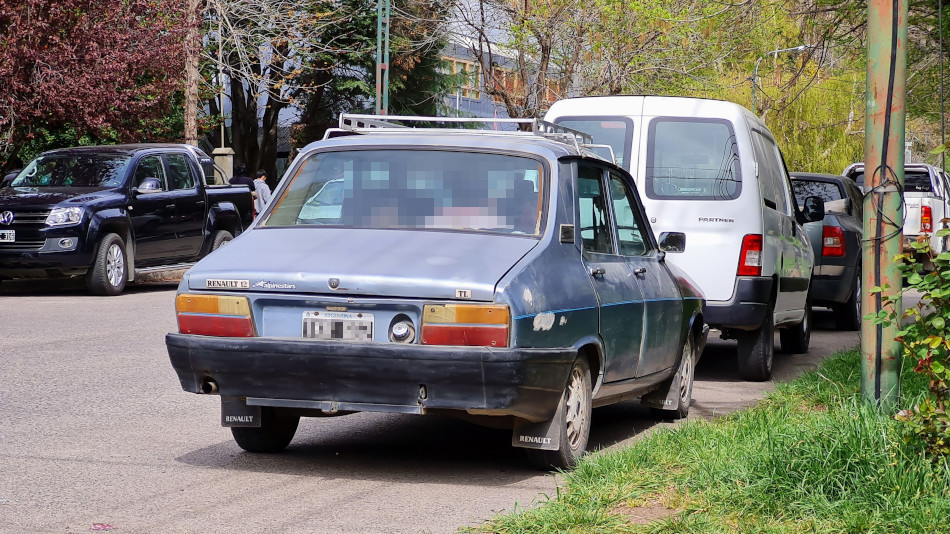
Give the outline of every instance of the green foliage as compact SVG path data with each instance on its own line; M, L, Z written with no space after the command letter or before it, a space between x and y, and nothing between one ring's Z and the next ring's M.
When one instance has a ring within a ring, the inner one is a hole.
M913 371L927 378L929 395L910 408L899 413L897 419L905 423L908 430L907 440L920 442L930 454L946 457L950 455L950 415L947 410L950 399L950 319L950 271L950 251L934 255L927 239L911 243L912 251L894 257L905 283L904 288L898 295L884 297L885 302L898 303L902 294L911 289L921 292L921 300L917 306L907 309L899 318L892 305L877 315L869 314L865 318L877 324L891 325L899 321L905 326L899 330L897 338L903 345L903 358L916 363ZM927 273L918 258L929 258L935 268ZM942 238L950 235L950 229L937 230L936 236ZM877 292L880 288L872 288L872 292Z

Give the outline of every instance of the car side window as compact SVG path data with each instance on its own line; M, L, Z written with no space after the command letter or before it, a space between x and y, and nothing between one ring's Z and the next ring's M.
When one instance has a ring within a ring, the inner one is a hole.
M614 254L613 239L613 232L608 213L606 193L603 186L603 170L597 167L578 164L578 191L580 231L585 252Z
M610 172L610 190L618 231L618 243L620 254L630 256L646 255L651 249L650 243L644 231L644 225L640 219L640 212L632 189L616 172Z
M788 214L788 202L786 194L786 187L783 183L787 178L781 165L778 149L772 140L759 131L753 130L752 139L761 191L767 206L771 207L777 211Z
M166 154L165 158L168 168L168 176L169 188L173 190L191 189L195 187L195 182L193 174L187 158L184 154Z
M139 187L146 178L155 178L159 180L162 190L168 190L167 183L162 163L160 157L156 156L145 156L139 162L136 168L134 179L134 187Z

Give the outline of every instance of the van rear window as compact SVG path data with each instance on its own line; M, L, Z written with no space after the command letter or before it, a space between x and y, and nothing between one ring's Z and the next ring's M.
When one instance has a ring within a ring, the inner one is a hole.
M735 134L729 121L714 119L699 119L661 118L651 121L649 129L645 183L647 196L656 199L729 200L738 197L741 190L741 174Z
M567 117L554 120L556 124L568 127L591 135L595 144L610 145L617 165L629 171L629 159L627 155L627 149L630 145L633 126L632 120L621 117ZM605 158L607 155L599 151L594 151Z

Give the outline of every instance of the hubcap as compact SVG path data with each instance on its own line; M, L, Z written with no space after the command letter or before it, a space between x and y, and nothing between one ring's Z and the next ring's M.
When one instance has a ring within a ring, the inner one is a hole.
M691 395L691 390L693 371L692 352L688 343L684 348L684 353L682 359L680 371L680 395L681 405L688 405Z
M587 422L587 401L584 389L584 378L581 369L575 367L572 372L567 392L565 421L567 438L572 449L576 448L582 438Z
M121 250L117 244L113 243L109 248L106 255L106 274L110 284L114 287L119 286L124 276L124 262Z
M862 308L861 277L859 272L856 277L856 283L855 290L856 294L855 303L855 313L859 323L862 316Z

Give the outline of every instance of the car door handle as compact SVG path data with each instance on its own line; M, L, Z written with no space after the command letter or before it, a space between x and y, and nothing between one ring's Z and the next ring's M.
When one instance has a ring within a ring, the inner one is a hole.
M644 267L638 267L640 268L635 268L633 272L636 275L642 275L646 273L646 268Z
M175 204L169 204L165 206L165 209L170 210L174 210L175 208Z
M197 203L196 201L196 206L199 207L204 207L205 203L205 201L198 201Z
M589 272L591 276L601 276L605 274L606 273L606 269L602 267L589 267Z

